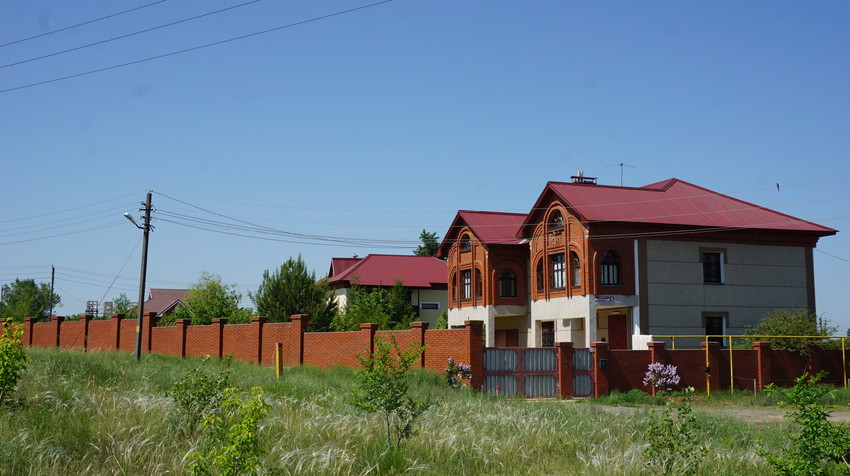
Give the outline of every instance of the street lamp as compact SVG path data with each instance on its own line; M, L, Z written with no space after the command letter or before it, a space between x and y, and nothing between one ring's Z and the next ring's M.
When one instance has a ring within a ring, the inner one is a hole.
M138 362L141 357L142 338L143 310L147 262L147 257L149 234L151 227L150 223L151 203L152 192L149 190L146 196L146 202L143 203L144 208L139 210L145 212L144 219L144 225L139 225L128 212L123 215L135 226L143 231L143 244L140 279L136 333L135 358Z

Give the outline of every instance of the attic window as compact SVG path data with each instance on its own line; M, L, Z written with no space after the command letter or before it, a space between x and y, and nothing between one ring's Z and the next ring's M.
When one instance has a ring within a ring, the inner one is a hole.
M548 226L549 231L554 231L563 229L564 225L564 221L563 216L560 211L556 210L551 216L549 223L549 228Z
M469 235L463 235L461 238L459 247L461 251L466 251L471 249L472 248L471 241Z

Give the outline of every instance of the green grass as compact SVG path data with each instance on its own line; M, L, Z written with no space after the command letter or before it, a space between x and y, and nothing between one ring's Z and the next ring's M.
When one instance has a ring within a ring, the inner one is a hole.
M359 475L364 474L610 474L614 475L653 474L643 457L646 429L655 406L635 408L623 413L601 404L540 400L507 399L448 389L440 375L422 371L413 374L411 388L440 402L423 416L419 434L406 441L399 452L388 447L380 420L360 412L345 402L355 382L353 370L340 368L324 371L311 368L288 368L280 381L274 378L274 368L232 362L234 382L243 389L261 385L272 408L261 430L261 443L266 452L261 461L261 474ZM0 474L187 474L190 470L187 458L199 442L200 434L185 435L172 423L173 403L164 395L188 368L202 365L215 373L225 368L223 362L147 355L137 364L129 354L108 352L85 353L33 348L28 351L33 361L20 382L15 400L0 412ZM767 463L755 453L759 440L774 448L784 444L785 424L752 426L744 422L699 414L700 435L710 454L699 474L737 474L770 473Z

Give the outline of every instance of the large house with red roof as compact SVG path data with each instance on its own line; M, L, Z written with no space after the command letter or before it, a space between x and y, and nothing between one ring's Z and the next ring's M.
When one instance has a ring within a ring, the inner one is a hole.
M815 312L813 250L819 238L835 234L835 230L761 207L674 178L638 188L598 185L595 179L576 175L571 183L549 181L528 214L471 211L459 210L442 243L438 256L447 257L449 325L459 325L468 319L485 322L487 346L549 346L560 341L570 341L581 347L595 341L607 341L612 349L642 348L653 336L735 334L760 321L767 314L779 308L806 308Z
M382 287L390 288L395 285L396 281L400 280L410 296L410 302L421 321L428 322L432 328L436 325L439 315L447 309L447 282L446 261L429 256L369 254L365 257L341 258L332 258L327 280L340 308L345 307L347 292L353 284L369 288Z

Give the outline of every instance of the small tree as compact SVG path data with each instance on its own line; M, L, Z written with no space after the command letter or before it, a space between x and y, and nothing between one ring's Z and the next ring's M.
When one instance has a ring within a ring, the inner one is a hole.
M370 290L355 283L348 289L346 305L342 312L335 317L333 323L333 328L338 331L357 330L361 323L373 323L378 325L379 329L407 329L416 316L410 301L409 293L404 287L402 281L398 280L393 287L388 290L380 286Z
M699 425L691 409L690 403L693 389L691 388L689 394L674 411L670 401L662 416L658 415L653 411L647 434L649 444L644 451L644 455L648 460L648 464L664 474L695 474L705 457L707 450L700 442L697 432Z
M821 336L825 337L833 335L837 330L837 328L818 318L815 314L805 309L788 310L784 309L778 309L765 317L758 325L746 328L744 334L748 335L779 336ZM781 349L794 351L800 353L807 353L812 345L823 345L827 340L816 337L811 339L786 338L770 338L773 349ZM754 341L759 340L765 340L762 338L753 337L744 338L738 346L744 348L751 348Z
M396 449L400 449L402 440L415 435L415 424L418 419L433 403L429 400L416 400L409 396L408 373L413 364L417 362L422 352L422 346L413 342L408 349L403 351L399 349L395 337L391 335L389 339L380 338L375 340L375 351L364 356L357 355L363 369L357 373L358 383L349 401L357 407L367 412L379 414L384 420L388 445L395 444Z
M821 397L831 392L830 388L819 383L824 374L822 372L810 378L808 374L804 374L795 380L795 386L789 389L781 389L772 384L766 388L767 392L780 394L783 398L779 405L793 408L784 417L791 419L800 431L792 437L792 446L785 454L779 454L765 450L761 451L779 475L826 475L850 473L850 430L842 424L829 422L828 418L831 413L820 401Z
M423 242L412 252L418 256L436 256L439 249L439 238L435 232L427 232L424 228L418 238Z
M288 322L292 314L309 314L309 331L326 331L331 329L331 322L337 311L337 305L331 293L327 279L316 282L316 273L308 271L300 255L295 259L290 258L273 272L264 271L262 282L256 293L248 293L257 309L258 314L268 318L270 322Z
M24 350L21 338L24 333L24 325L15 325L4 328L0 337L0 403L2 403L14 392L20 377L20 373L25 370L30 359Z
M136 306L132 306L132 302L126 294L122 292L119 296L113 299L113 312L118 314L133 315L129 312Z

